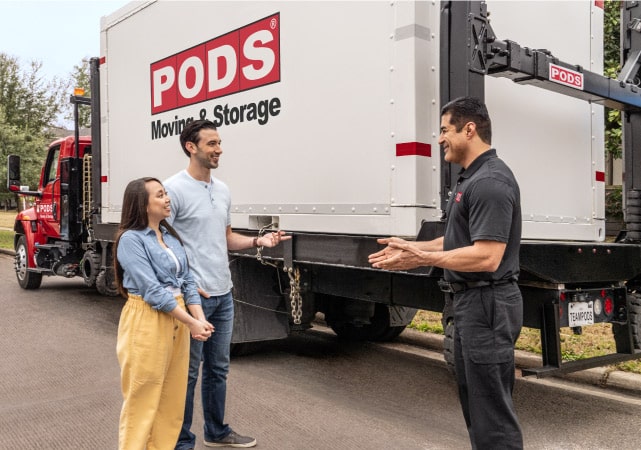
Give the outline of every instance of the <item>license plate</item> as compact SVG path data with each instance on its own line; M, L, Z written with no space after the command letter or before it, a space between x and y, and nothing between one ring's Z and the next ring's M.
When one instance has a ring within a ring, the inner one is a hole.
M586 325L590 325L594 324L594 319L593 302L592 301L588 302L569 302L568 317L569 327L576 327Z

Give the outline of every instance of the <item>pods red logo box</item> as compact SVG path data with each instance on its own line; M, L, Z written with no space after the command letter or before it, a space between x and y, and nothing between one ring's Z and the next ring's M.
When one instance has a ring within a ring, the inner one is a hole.
M251 89L280 81L280 15L277 13L151 64L150 68L151 86L151 109L152 115L189 105Z

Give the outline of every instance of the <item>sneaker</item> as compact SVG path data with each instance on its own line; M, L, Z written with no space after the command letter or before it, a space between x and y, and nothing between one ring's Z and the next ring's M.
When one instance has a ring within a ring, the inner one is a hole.
M246 436L242 436L233 431L231 431L227 436L217 441L209 441L205 440L204 445L208 447L226 447L245 448L254 447L256 444L256 439Z

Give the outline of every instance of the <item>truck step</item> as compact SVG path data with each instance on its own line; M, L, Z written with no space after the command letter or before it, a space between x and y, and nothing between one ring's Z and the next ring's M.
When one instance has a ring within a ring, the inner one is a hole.
M28 268L27 271L30 272L38 273L48 275L53 275L54 273L52 270L44 268Z
M60 246L55 244L37 244L36 242L35 247L38 249L56 249L60 248Z

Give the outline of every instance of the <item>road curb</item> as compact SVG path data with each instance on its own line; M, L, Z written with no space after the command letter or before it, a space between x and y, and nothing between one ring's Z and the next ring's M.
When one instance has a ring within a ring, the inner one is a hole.
M638 396L641 395L641 375L631 373L613 369L610 367L598 367L566 374L555 375L554 378L558 378L574 382L586 384L619 391ZM431 333L427 333L407 328L403 332L395 341L399 343L427 348L441 352L443 351L443 344L444 336ZM541 357L521 350L515 350L515 364L519 369L540 367L542 364Z
M12 256L15 256L15 252L14 250L4 249L0 248L0 254L4 254Z

